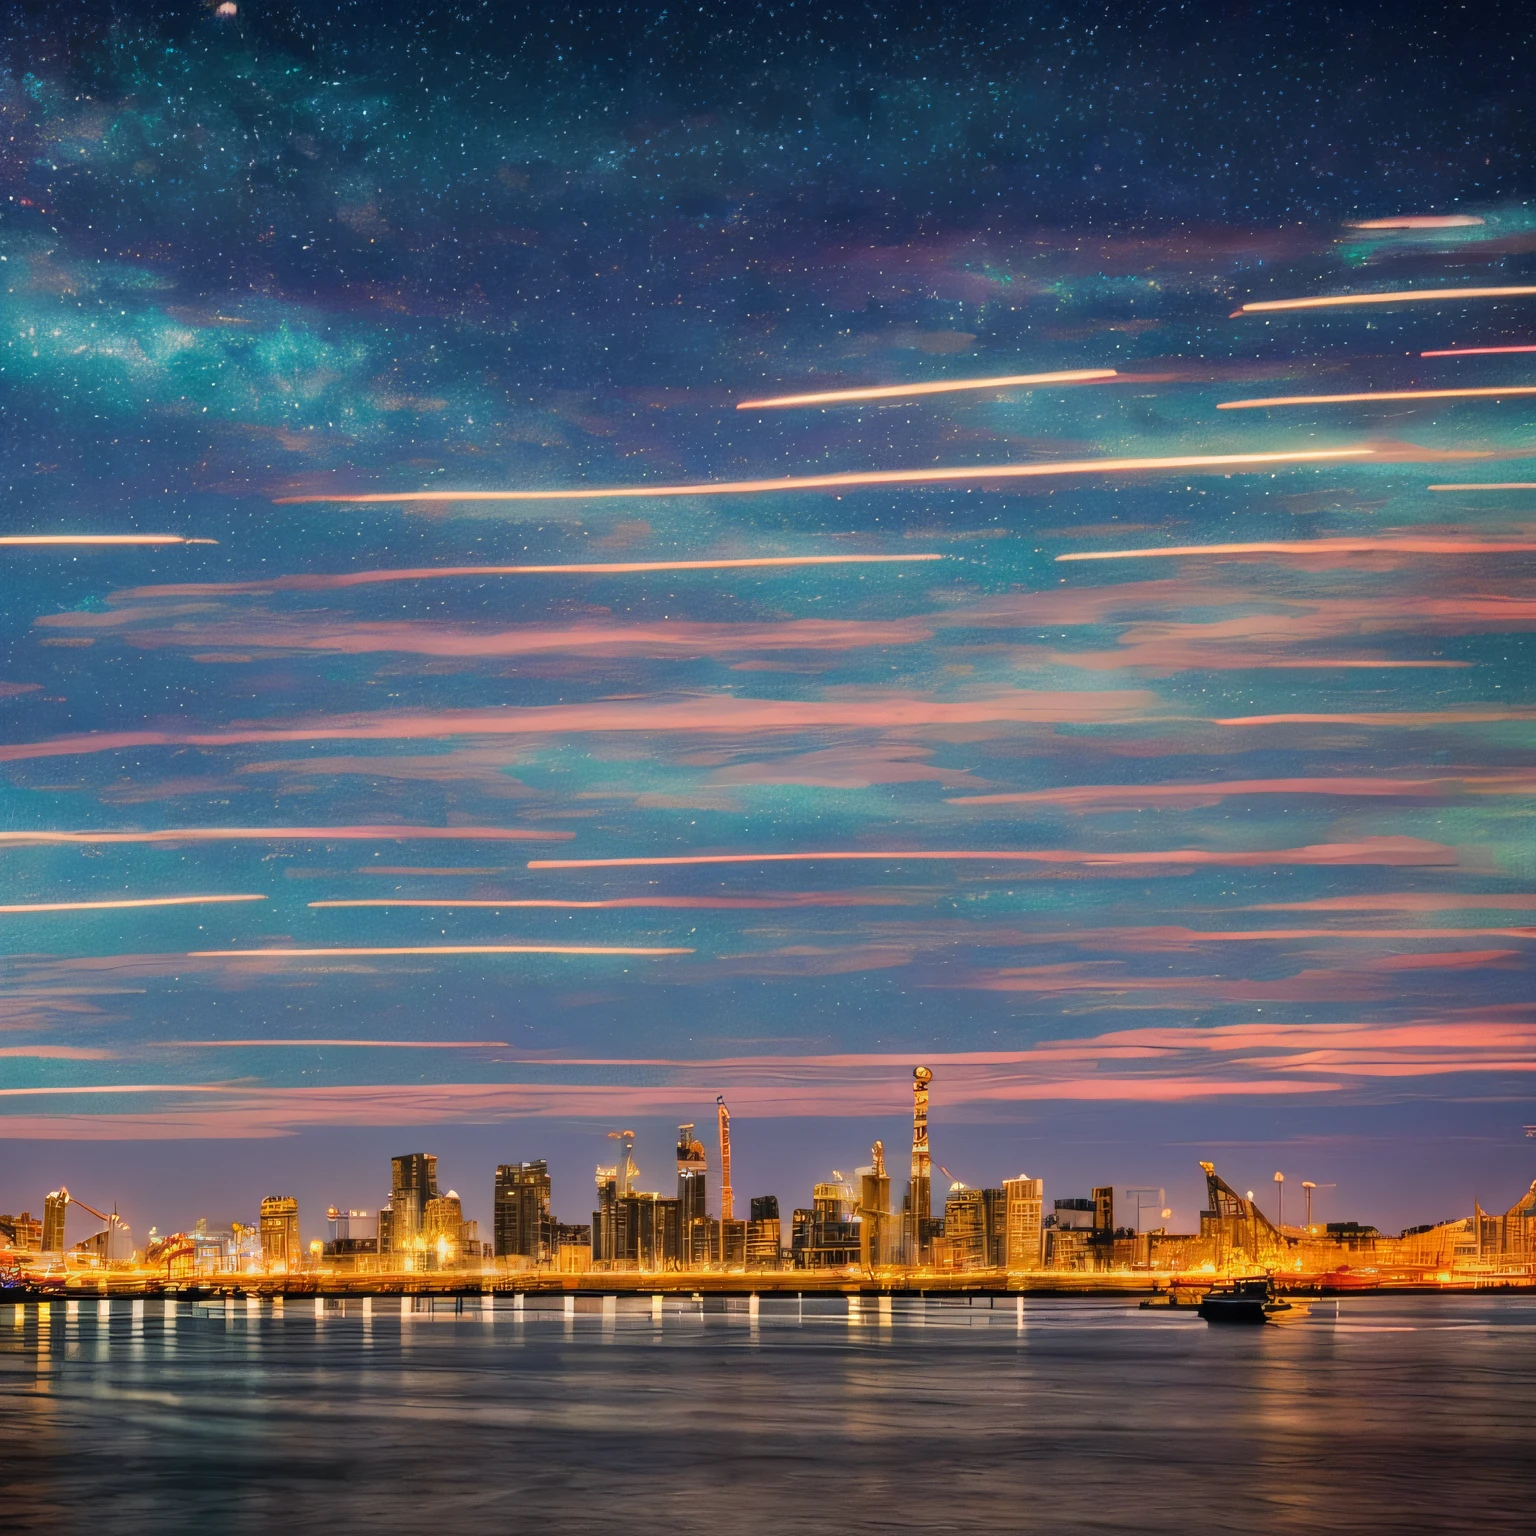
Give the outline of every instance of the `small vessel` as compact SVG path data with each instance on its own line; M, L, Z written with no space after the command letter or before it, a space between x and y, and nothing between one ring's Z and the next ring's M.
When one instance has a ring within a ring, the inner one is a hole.
M1195 1310L1204 1292L1188 1287L1174 1286L1140 1302L1139 1306L1141 1310L1158 1309Z
M1212 1288L1198 1306L1199 1315L1209 1323L1256 1324L1291 1321L1306 1316L1308 1309L1278 1296L1269 1275L1235 1280L1224 1286Z

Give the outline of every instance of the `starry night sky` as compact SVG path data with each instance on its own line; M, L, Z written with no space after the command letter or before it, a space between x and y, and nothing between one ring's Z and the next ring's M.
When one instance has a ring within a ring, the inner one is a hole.
M1321 1217L1402 1225L1510 1202L1533 1175L1532 847L1536 490L1455 490L1536 479L1536 393L1217 409L1257 398L1533 385L1536 351L1425 358L1445 349L1536 347L1536 294L1235 314L1244 303L1420 289L1536 286L1531 41L1519 7L1224 5L837 7L241 4L231 16L200 5L10 8L0 78L1 535L162 534L197 543L0 547L0 904L252 896L262 900L0 915L0 1210L36 1209L59 1180L146 1228L248 1215L263 1193L297 1192L312 1236L325 1204L377 1205L392 1153L425 1147L483 1220L495 1162L548 1156L561 1219L584 1219L607 1129L634 1125L645 1187L670 1184L670 1129L732 1104L739 1192L803 1203L812 1179L865 1161L874 1135L904 1164L911 1064L934 1066L934 1158L970 1184L1043 1174L1050 1199L1101 1184L1166 1186L1179 1229L1195 1224L1206 1155L1238 1186L1318 1180ZM356 494L671 486L842 473L1351 450L1337 459L693 496L360 504ZM1088 369L1113 378L785 409L736 409L761 396ZM196 952L489 946L682 953L200 955ZM529 861L667 858L748 855L734 863L529 869ZM1257 542L1266 550L1084 561L1060 556ZM646 571L622 567L811 556L825 564ZM523 565L621 569L490 574Z

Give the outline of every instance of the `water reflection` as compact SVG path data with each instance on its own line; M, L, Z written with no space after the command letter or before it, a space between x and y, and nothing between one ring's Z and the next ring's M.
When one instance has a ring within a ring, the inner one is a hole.
M1526 1532L1536 1479L1526 1441L1536 1409L1536 1304L1518 1299L1351 1300L1290 1328L1212 1329L1189 1315L1087 1303L1008 1299L994 1307L865 1299L855 1317L843 1301L768 1297L724 1309L699 1298L564 1298L542 1305L418 1309L390 1302L344 1309L199 1307L158 1317L109 1308L25 1308L0 1335L0 1474L7 1529L103 1533L215 1528L232 1536L273 1530L277 1509L306 1526L391 1533L533 1529L639 1533L976 1531L1193 1533Z

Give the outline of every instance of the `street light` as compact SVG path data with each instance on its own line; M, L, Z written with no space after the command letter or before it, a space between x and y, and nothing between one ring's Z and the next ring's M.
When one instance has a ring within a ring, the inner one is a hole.
M1276 1171L1273 1177L1277 1191L1277 1229L1283 1229L1283 1199L1284 1177L1283 1172Z

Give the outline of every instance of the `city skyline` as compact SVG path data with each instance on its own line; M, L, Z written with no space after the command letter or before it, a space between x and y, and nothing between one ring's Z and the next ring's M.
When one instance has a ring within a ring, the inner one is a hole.
M1034 1271L1162 1272L1225 1269L1229 1249L1236 1263L1288 1270L1287 1243L1313 1267L1356 1268L1364 1248L1447 1281L1460 1266L1494 1264L1525 1274L1536 1243L1536 1183L1491 1227L1477 1198L1470 1218L1439 1218L1403 1229L1399 1246L1374 1223L1335 1219L1337 1183L1291 1177L1292 1221L1285 1221L1285 1171L1272 1173L1273 1218L1261 1197L1272 1185L1239 1193L1201 1159L1207 1198L1196 1231L1183 1231L1165 1187L1094 1185L1088 1197L1047 1192L1045 1180L1022 1171L983 1185L968 1184L932 1158L929 1127L934 1071L921 1063L912 1070L911 1163L904 1194L896 1201L881 1139L872 1142L870 1164L821 1177L789 1221L777 1192L746 1196L750 1216L733 1219L731 1115L719 1094L713 1180L709 1150L690 1121L676 1127L676 1194L636 1162L637 1132L629 1128L605 1133L612 1162L596 1164L596 1207L587 1223L561 1220L547 1159L498 1164L486 1233L458 1190L439 1182L437 1154L421 1151L392 1155L387 1196L374 1208L332 1203L325 1208L326 1238L303 1239L300 1201L290 1194L263 1196L257 1223L232 1218L223 1233L199 1216L193 1239L151 1228L137 1241L114 1201L110 1215L61 1188L48 1193L39 1219L24 1211L0 1217L0 1252L73 1265L156 1267L179 1259L192 1275L224 1271L340 1277L420 1271L506 1272L506 1266L593 1275L612 1271L762 1273L786 1269L874 1276L883 1272ZM84 1241L65 1230L71 1205L106 1225ZM207 1247L213 1269L194 1257Z

